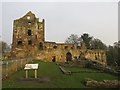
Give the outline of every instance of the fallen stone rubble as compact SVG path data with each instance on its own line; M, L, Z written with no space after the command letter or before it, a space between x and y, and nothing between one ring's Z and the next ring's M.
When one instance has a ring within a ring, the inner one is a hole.
M101 88L120 88L120 81L116 80L108 80L98 81L90 79L85 79L85 85L88 87Z

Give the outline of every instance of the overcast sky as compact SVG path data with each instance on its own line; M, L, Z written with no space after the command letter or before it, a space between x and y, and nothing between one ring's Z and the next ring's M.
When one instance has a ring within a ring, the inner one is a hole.
M45 40L47 41L64 42L66 38L72 34L76 34L79 36L83 34L83 33L87 33L94 37L99 39L103 41L105 44L110 45L108 44L113 45L114 42L118 40L118 3L116 2L35 2L19 2L21 3L15 2L6 2L2 3L2 39L9 44L12 42L13 26L13 20L17 19L25 15L28 11L32 11L40 20L45 19Z

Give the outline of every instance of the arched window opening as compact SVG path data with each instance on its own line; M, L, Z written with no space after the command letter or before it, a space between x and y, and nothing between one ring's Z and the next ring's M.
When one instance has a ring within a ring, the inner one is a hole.
M56 56L53 56L52 58L52 62L56 62Z
M18 47L19 46L22 46L22 41L21 40L17 42Z

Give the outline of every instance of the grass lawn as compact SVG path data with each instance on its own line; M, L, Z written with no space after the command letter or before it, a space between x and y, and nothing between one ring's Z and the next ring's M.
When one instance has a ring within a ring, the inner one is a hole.
M40 78L45 77L49 78L51 80L48 82L26 82L28 83L24 82L20 82L19 79L24 78L25 78L25 71L23 70L19 71L15 73L9 78L6 80L2 82L3 88L86 88L82 82L83 82L85 78L89 78L94 79L99 81L104 80L114 80L119 78L116 76L111 75L111 74L96 72L90 73L86 72L82 73L72 73L72 75L64 75L56 64L57 63L49 62L42 62L34 61L34 63L39 63L38 77ZM82 71L86 70L88 71L92 71L91 69L77 68L73 67L75 68L66 68L69 70L73 72L76 71ZM31 70L29 73L29 77L32 78L34 78L34 71Z

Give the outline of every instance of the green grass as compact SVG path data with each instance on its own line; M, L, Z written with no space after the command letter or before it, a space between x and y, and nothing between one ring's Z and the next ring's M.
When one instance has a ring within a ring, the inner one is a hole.
M38 77L46 77L50 78L50 82L39 83L35 82L36 83L22 82L21 82L17 79L24 78L25 78L25 71L23 70L19 71L14 74L8 79L4 81L3 80L2 86L3 84L3 88L86 88L82 82L83 82L85 78L89 78L94 79L99 81L104 80L114 80L119 78L116 76L114 76L110 74L104 73L99 73L101 72L97 73L96 72L90 73L85 72L83 73L74 73L71 75L65 75L61 72L59 68L56 64L57 63L49 62L40 62L36 61L33 63L39 63ZM92 69L77 68L73 67L75 68L65 68L74 72L75 71L82 71L86 70L88 71L92 71ZM32 78L34 78L34 72L32 69L29 73L29 77Z

